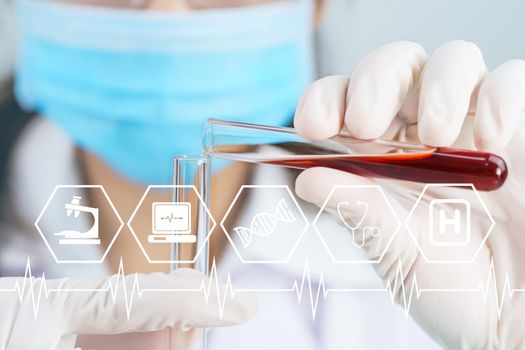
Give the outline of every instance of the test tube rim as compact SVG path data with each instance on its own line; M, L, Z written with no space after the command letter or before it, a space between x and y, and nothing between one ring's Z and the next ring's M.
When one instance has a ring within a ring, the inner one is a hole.
M231 121L215 118L209 118L203 131L202 138L202 146L206 155L213 154L214 142L214 137L213 126L218 125L238 127L247 127L264 131L275 132L285 134L292 134L297 136L306 140L319 142L319 140L310 139L299 134L295 128L256 124L257 123L248 123L235 121ZM394 140L385 140L381 139L365 140L358 139L350 135L344 128L340 133L324 141L343 139L357 143L373 142L373 143L390 147L405 148L409 148L426 152L434 151L436 147L422 144L405 142Z
M182 155L177 155L173 156L173 160L176 161L201 161L206 162L209 160L209 156L208 156L204 154L184 154Z

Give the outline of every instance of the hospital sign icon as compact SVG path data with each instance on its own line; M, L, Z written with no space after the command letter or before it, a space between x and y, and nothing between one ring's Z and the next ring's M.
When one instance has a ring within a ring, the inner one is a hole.
M447 183L443 184L426 184L407 216L405 222L405 227L410 235L414 244L418 247L420 253L426 263L471 263L482 250L495 225L495 221L486 206L473 184L458 183L454 184ZM440 194L447 194L441 198Z
M469 244L471 236L470 209L470 203L464 199L434 199L430 202L429 209L429 225L430 243L435 246L461 246Z

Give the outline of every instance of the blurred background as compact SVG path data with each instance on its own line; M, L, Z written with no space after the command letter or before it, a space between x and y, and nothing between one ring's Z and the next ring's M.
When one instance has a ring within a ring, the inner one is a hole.
M477 44L483 53L488 68L493 69L503 61L514 58L525 58L525 0L425 0L326 0L326 11L318 33L319 67L321 76L332 74L350 74L358 60L371 51L387 43L398 40L406 40L418 42L430 53L439 45L449 40L460 39L471 41Z

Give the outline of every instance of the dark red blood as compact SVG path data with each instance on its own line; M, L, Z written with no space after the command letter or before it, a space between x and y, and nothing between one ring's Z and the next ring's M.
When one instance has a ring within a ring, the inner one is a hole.
M437 148L433 151L424 153L399 153L376 156L353 156L340 155L295 159L287 159L267 160L262 163L273 164L287 167L303 169L314 167L325 167L339 170L363 176L375 178L388 178L425 183L450 183L473 184L478 190L489 191L497 189L502 186L507 176L507 168L504 160L499 156L489 153L448 148Z

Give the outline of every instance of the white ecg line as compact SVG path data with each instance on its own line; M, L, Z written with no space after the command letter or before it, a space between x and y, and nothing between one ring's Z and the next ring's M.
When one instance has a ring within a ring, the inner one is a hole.
M204 280L198 288L156 289L142 288L137 273L133 277L133 281L128 288L124 282L125 273L123 263L121 259L117 275L108 278L107 282L104 287L91 289L78 289L48 288L44 273L39 284L32 274L30 259L28 258L24 278L20 284L18 279L13 287L0 289L0 293L17 293L21 304L27 289L30 290L34 316L36 319L42 298L48 298L53 293L65 293L101 292L110 293L111 299L115 304L121 288L125 304L128 320L131 316L134 299L140 299L144 293L166 293L199 292L203 293L206 303L213 302L211 296L216 294L216 300L219 316L222 318L226 301L235 298L236 294L245 292L268 293L294 293L297 297L299 304L307 294L312 316L315 321L320 298L326 299L331 293L385 293L389 295L393 304L398 293L401 297L399 303L404 307L407 318L414 299L418 299L424 293L455 293L459 292L470 293L481 293L483 300L487 302L491 290L495 290L494 296L498 311L498 317L501 317L506 298L509 303L515 293L525 292L525 289L517 288L512 288L508 274L505 277L501 294L498 295L498 287L494 263L492 262L485 281L480 281L477 287L456 289L444 288L419 288L416 275L409 286L404 285L405 276L401 262L398 262L397 271L393 280L386 283L385 288L327 288L322 274L318 281L313 282L308 261L305 262L302 278L294 280L289 288L235 288L232 284L231 275L227 274L225 282L222 287L219 281L216 263L214 258L208 281Z

